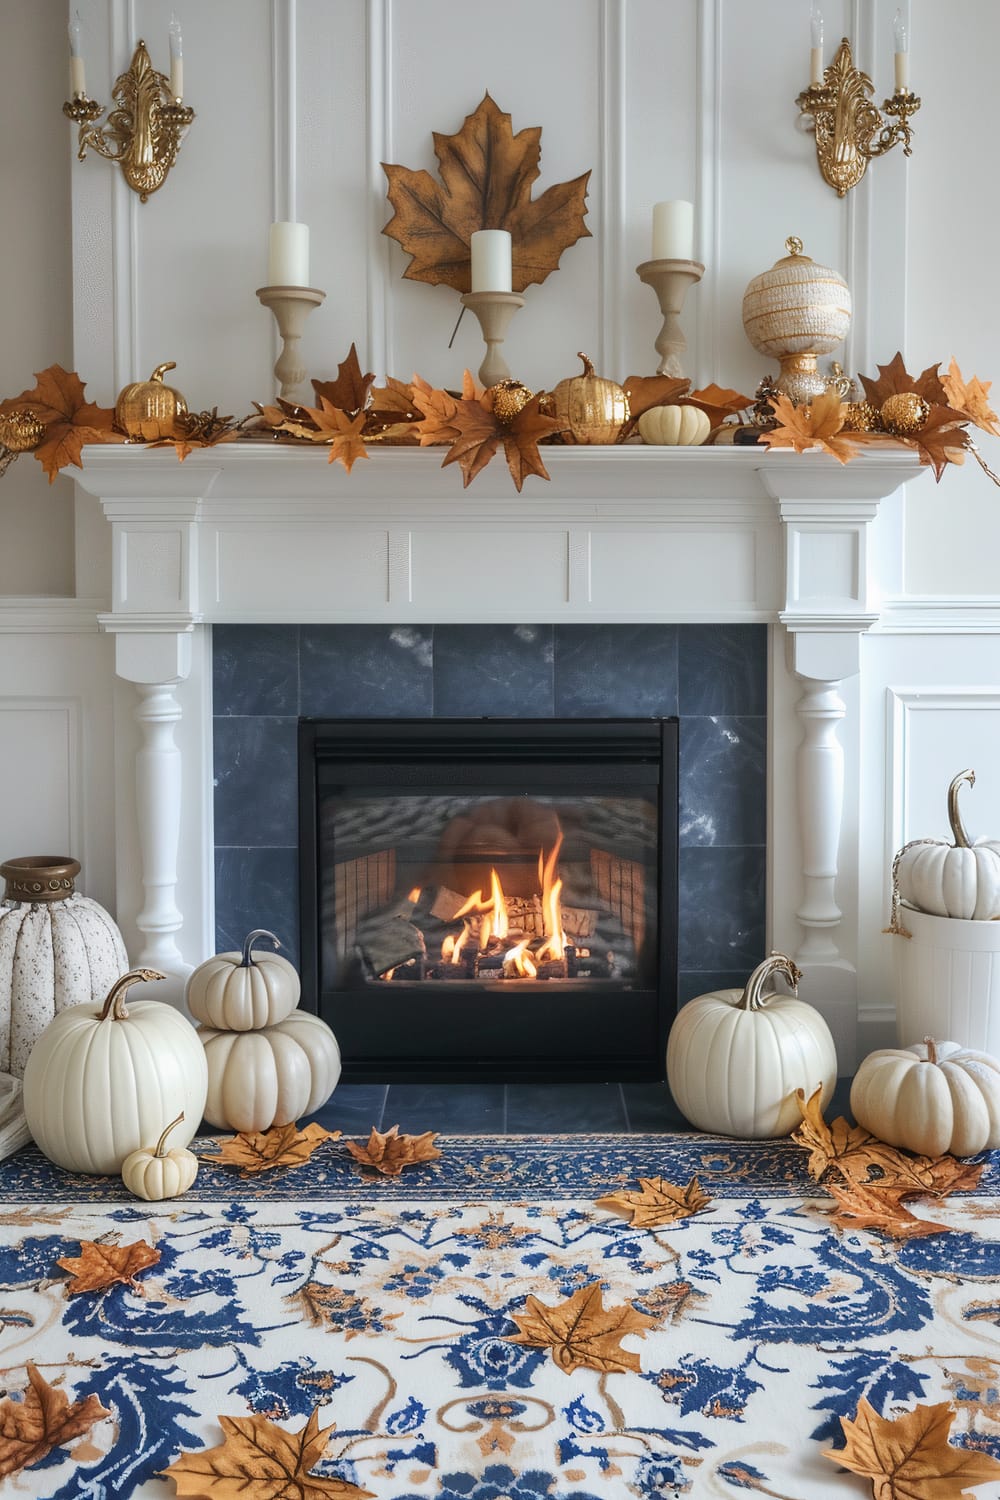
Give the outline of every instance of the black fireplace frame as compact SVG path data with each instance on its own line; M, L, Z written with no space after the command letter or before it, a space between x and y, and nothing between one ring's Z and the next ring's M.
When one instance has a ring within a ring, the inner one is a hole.
M299 876L301 1005L327 1019L342 1044L345 1081L420 1082L479 1081L655 1080L664 1078L667 1033L678 1006L678 719L304 719L299 720ZM537 790L537 768L573 767L581 792L590 777L602 776L601 788L656 788L658 831L656 987L552 993L542 1007L512 984L503 989L503 1016L482 1006L483 988L452 983L433 992L436 1022L450 1040L462 1036L462 1050L447 1057L422 1045L420 1008L414 1007L409 985L321 992L321 926L319 864L320 782L331 767L352 778L353 787L421 789L423 769L450 760L472 767L504 766L499 795ZM369 1008L378 999L383 1051L377 1055L358 1051L355 1023L359 1007ZM574 1053L567 1052L567 1037L573 1037Z

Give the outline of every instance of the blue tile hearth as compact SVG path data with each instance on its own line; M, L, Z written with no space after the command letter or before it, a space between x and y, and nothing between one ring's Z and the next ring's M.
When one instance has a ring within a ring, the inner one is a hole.
M429 626L346 625L342 626L302 626L300 636L300 712L306 717L430 717L433 713L432 632Z
M611 626L586 624L555 627L555 714L565 718L670 717L677 713L677 627L666 625Z
M679 913L679 969L752 970L764 956L765 849L756 847L681 847L679 858L680 886Z
M682 715L767 715L767 627L758 625L687 625L679 627L678 671L679 687L678 712Z
M434 712L436 717L502 717L551 718L553 711L553 652L551 627L531 625L467 625L434 627Z
M746 716L712 717L693 716L681 719L679 738L680 762L680 801L679 842L681 847L708 845L764 845L766 841L766 719Z
M216 848L215 852L216 897L216 943L219 951L239 951L248 932L260 927L272 931L282 943L284 955L297 965L299 945L298 848Z
M256 847L297 845L298 839L297 782L297 720L293 718L253 717L225 718L214 719L215 845Z
M299 630L297 626L270 625L254 626L216 625L213 629L213 711L216 716L250 715L267 716L297 716L299 711Z

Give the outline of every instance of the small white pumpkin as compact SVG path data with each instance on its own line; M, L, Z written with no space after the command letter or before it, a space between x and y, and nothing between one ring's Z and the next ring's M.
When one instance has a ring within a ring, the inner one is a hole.
M23 1082L23 1101L27 1124L37 1145L50 1160L69 1171L108 1175L119 1173L126 1157L158 1134L163 1121L184 1113L183 1145L193 1137L204 1108L209 1076L204 1052L194 1027L175 1006L155 1001L135 1001L126 1010L124 992L137 982L165 978L158 970L138 969L127 972L113 984L102 1007L84 1003L62 1011L46 1027L29 1056Z
M164 1149L167 1137L184 1119L183 1111L176 1119L165 1127L154 1149L141 1148L129 1154L122 1163L121 1176L125 1186L136 1196L147 1201L159 1201L180 1196L194 1184L198 1170L198 1159L194 1153L184 1148Z
M636 423L643 443L655 445L692 446L703 444L711 431L711 423L707 414L697 406L676 403L651 408L641 414Z
M965 1049L955 1042L926 1040L906 1049L882 1049L869 1054L858 1067L851 1089L850 1106L857 1123L884 1142L933 1158L946 1153L965 1158L1000 1146L1000 1061L989 1054Z
M963 782L975 785L975 771L965 770L952 779L948 792L948 815L954 841L950 846L945 840L917 839L903 847L894 861L894 897L928 914L962 919L991 920L1000 916L1000 842L985 840L971 842L963 826L958 807L958 792Z
M244 941L242 952L224 952L211 957L193 970L186 985L186 1002L195 1019L215 1029L245 1031L274 1025L285 1019L297 1006L301 994L299 977L293 965L279 954L256 955L251 951L255 942L267 938L277 950L281 945L278 938L266 929L251 931Z
M273 1125L285 1125L314 1112L330 1097L339 1079L341 1068L339 1047L332 1031L317 1015L297 1010L277 1025L256 1031L238 1032L199 1027L208 1066L208 1091L204 1114L210 1124L243 1132L265 1131Z
M747 1139L770 1138L789 1134L802 1119L795 1091L801 1089L808 1098L820 1087L821 1108L830 1100L837 1080L836 1050L829 1028L817 1010L794 996L801 973L789 957L775 952L754 970L742 991L733 989L707 993L688 1002L679 1010L668 1039L667 1078L674 1100L687 1119L699 1130ZM763 989L773 974L782 974L794 991L791 995Z

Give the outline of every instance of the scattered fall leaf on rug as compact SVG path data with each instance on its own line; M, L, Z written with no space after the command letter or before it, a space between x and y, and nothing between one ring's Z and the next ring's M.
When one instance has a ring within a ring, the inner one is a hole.
M853 440L856 435L839 437L844 423L844 404L836 391L827 391L814 398L811 403L797 406L784 394L779 394L771 403L778 426L760 433L760 441L774 448L792 447L798 453L817 446L844 464L855 456L856 448Z
M534 1347L550 1348L556 1364L567 1374L581 1367L607 1372L641 1372L639 1354L620 1348L621 1339L632 1332L644 1336L646 1328L657 1326L657 1319L638 1311L629 1303L607 1308L603 1307L601 1283L594 1282L580 1288L566 1301L551 1308L530 1295L526 1298L526 1312L510 1314L519 1331L517 1335L507 1335L511 1342Z
M539 175L541 127L524 129L514 136L510 115L503 112L488 93L454 136L433 132L434 150L439 162L439 181L426 171L382 163L388 182L388 199L395 212L382 233L398 242L411 258L403 277L467 292L471 289L470 234L481 229L504 228L512 236L512 289L517 294L534 282L542 282L558 265L562 252L577 240L590 234L584 222L589 171L569 182L550 187L538 199L531 199L532 186Z
M313 1122L300 1131L296 1123L272 1127L268 1131L240 1133L223 1141L217 1154L203 1155L201 1159L213 1165L238 1167L243 1177L253 1176L270 1169L296 1167L308 1161L317 1148L326 1141L340 1139L342 1132L332 1132Z
M312 1474L313 1467L324 1458L328 1438L334 1427L319 1429L318 1408L314 1408L304 1429L292 1434L264 1417L234 1418L221 1415L218 1419L225 1441L218 1446L191 1453L185 1452L160 1473L174 1480L178 1496L210 1500L235 1500L236 1495L248 1500L275 1500L284 1496L305 1500L330 1500L373 1497L373 1493L345 1480Z
M939 362L929 367L916 377L912 376L907 372L901 353L897 353L888 365L877 365L878 379L862 375L859 377L864 388L867 401L878 409L890 395L905 392L914 392L923 397L930 405L947 404L947 397L939 373Z
M126 435L114 431L114 410L85 401L84 386L75 372L68 372L56 363L36 375L37 386L0 403L0 415L18 409L29 409L46 427L45 437L33 451L52 483L62 467L70 463L81 468L81 450L86 443L123 443Z
M92 1392L81 1402L71 1403L65 1392L50 1385L32 1363L26 1365L29 1385L22 1400L14 1401L7 1397L0 1402L0 1479L41 1461L53 1448L62 1446L88 1431L97 1421L112 1415Z
M373 373L362 374L355 343L353 341L348 355L338 366L338 375L335 381L311 381L316 395L348 415L354 416L367 406L369 396L375 377Z
M144 1240L127 1245L116 1245L84 1240L80 1242L80 1256L57 1259L56 1265L72 1274L72 1280L66 1285L67 1295L98 1292L118 1283L126 1284L137 1294L144 1295L144 1288L136 1279L139 1273L158 1263L161 1257L159 1251Z
M700 1212L710 1204L711 1200L700 1188L697 1177L692 1177L684 1188L674 1184L661 1177L639 1178L640 1191L624 1190L604 1196L596 1201L596 1205L629 1220L633 1227L651 1228L677 1221Z
M949 407L968 417L978 428L995 436L1000 436L1000 418L989 406L988 396L993 382L982 382L974 375L967 383L963 378L956 361L952 356L948 371L941 381Z
M384 1176L397 1176L408 1166L432 1161L442 1157L442 1152L433 1145L437 1132L427 1131L419 1135L399 1135L399 1125L395 1125L383 1133L372 1127L367 1144L363 1146L351 1140L345 1141L346 1148L362 1167L372 1169Z
M824 1450L824 1457L851 1471L872 1480L875 1500L956 1500L972 1486L1000 1477L1000 1461L979 1449L954 1447L948 1440L955 1412L951 1404L918 1405L895 1420L883 1418L864 1398L860 1398L854 1419L840 1418L846 1442L845 1449Z
M897 1239L909 1239L948 1232L949 1226L915 1216L904 1206L903 1198L916 1196L919 1191L908 1185L894 1185L884 1188L877 1183L869 1184L851 1181L842 1184L831 1182L824 1185L827 1190L839 1207L829 1217L839 1228L852 1229L864 1228L876 1230Z

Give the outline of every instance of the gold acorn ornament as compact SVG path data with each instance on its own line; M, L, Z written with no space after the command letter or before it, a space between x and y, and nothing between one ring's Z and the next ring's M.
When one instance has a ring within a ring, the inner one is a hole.
M882 426L880 411L872 404L866 401L844 403L844 430L864 432L879 431Z
M30 409L18 408L0 417L0 443L12 453L30 452L38 446L45 436L46 426Z
M493 413L501 424L508 425L533 398L534 393L521 382L511 377L500 381L488 388L487 393L491 398Z
M916 392L908 391L896 393L886 398L881 407L881 420L887 431L899 436L911 436L922 429L929 415L930 409L928 402Z
M133 383L123 388L116 401L115 416L118 425L131 439L153 441L172 436L176 418L188 414L187 402L181 393L163 382L163 376L166 371L176 368L176 362L170 361L157 366L148 381Z

